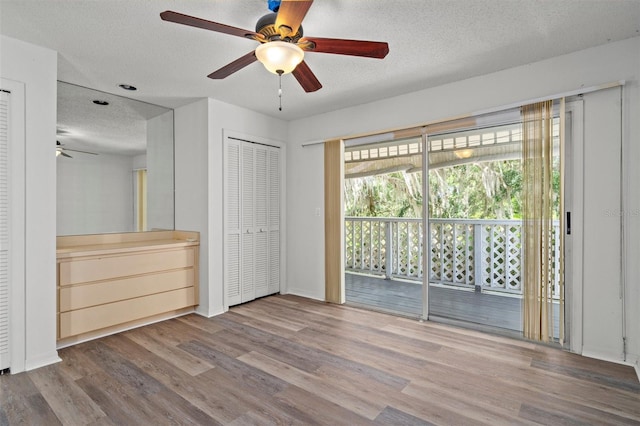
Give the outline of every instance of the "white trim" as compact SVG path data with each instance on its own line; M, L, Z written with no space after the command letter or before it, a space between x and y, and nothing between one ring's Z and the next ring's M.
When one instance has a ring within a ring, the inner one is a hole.
M427 135L423 132L421 139L422 153L422 169L423 171L422 186L423 197L422 210L423 241L422 242L423 251L421 260L423 267L422 292L422 313L421 320L429 320L429 299L430 285L429 281L432 264L430 218L429 214L430 192L429 179L428 179L430 171L429 162L428 139Z
M2 78L0 82L2 88L11 92L10 102L11 116L10 121L11 131L9 143L10 156L9 161L11 210L10 215L11 228L10 245L11 249L10 258L10 285L9 292L10 328L11 372L17 373L25 370L26 346L26 295L25 291L26 281L25 241L26 237L25 216L25 184L26 180L25 155L26 137L25 130L26 126L25 103L25 84L20 82Z
M26 360L25 365L25 371L35 370L35 369L63 361L58 355L57 350L52 353L47 355L41 355L32 359Z
M623 359L627 361L627 313L626 299L627 293L626 289L627 275L628 238L626 238L628 215L623 213L627 212L628 180L626 147L625 140L625 129L624 86L620 86L620 171L620 212L623 212L620 219L620 294L622 315L621 316L622 323L621 327L623 343Z
M301 297L315 300L324 302L326 301L325 296L324 294L321 295L313 294L305 289L294 288L290 288L285 292L281 292L281 294L286 294L293 295Z
M585 87L563 92L514 103L494 108L490 108L474 112L470 116L475 116L502 111L503 110L514 108L518 108L522 106L540 102L581 95L597 91L625 85L625 80L619 80L617 81L611 82L593 86Z
M571 236L565 235L565 296L566 336L571 352L581 354L583 347L583 275L584 271L583 267L584 207L584 105L582 99L566 103L566 113L571 115L569 145L569 149L566 155L565 183L566 187L565 202L565 211L571 211Z
M605 83L593 86L585 87L532 99L525 100L510 104L485 109L473 112L468 114L437 121L410 126L406 126L398 130L422 127L465 118L471 118L493 113L500 112L511 109L534 103L585 94L614 87L624 86L626 84L625 80L619 80L613 82ZM367 143L373 143L379 141L389 140L389 137L393 138L393 130L384 132L361 135L341 136L319 140L315 140L301 143L301 147L305 147L324 143L331 140L340 139L355 141L347 146L354 146Z
M620 354L615 354L607 352L592 351L583 351L581 355L586 357L600 360L610 362L617 364L622 365L633 367L637 370L638 368L637 363L635 366L632 362L625 361L619 358Z
M223 311L215 312L206 314L201 312L195 311L193 313L203 317L206 318L212 318L222 314L229 310L228 309L228 308Z

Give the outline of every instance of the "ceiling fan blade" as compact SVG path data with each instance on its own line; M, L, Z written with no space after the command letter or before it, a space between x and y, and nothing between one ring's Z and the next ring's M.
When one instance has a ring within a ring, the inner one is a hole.
M324 38L314 38L304 37L298 43L301 48L306 51L322 53L327 53L366 57L382 59L389 53L389 48L388 43L382 42L355 40Z
M64 156L62 157L72 158L73 158L73 157L69 155L62 151L60 151L60 155Z
M299 28L302 21L313 2L313 0L282 0L278 10L275 25L275 29L284 37L291 35L295 35Z
M257 60L255 53L255 51L252 51L232 62L217 70L208 75L209 78L214 79L223 79L228 76L232 74L249 65Z
M90 152L79 150L67 148L62 148L63 151L69 151L76 152L93 155L98 155L98 153ZM61 153L64 155L64 152Z
M248 38L260 41L264 41L264 36L256 32L235 27L187 15L172 11L166 11L159 14L162 20L190 26L241 37Z
M307 93L316 91L322 88L322 84L318 80L314 74L306 63L303 61L291 72L302 87Z

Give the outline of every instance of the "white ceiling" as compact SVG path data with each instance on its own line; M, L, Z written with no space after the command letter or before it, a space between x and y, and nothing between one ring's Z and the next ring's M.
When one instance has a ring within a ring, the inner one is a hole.
M66 149L77 149L100 154L112 154L132 156L146 153L147 139L147 121L170 110L159 106L110 94L63 82L58 82L57 89L57 139ZM93 100L108 102L108 106L96 105ZM84 154L69 152L73 156Z
M468 78L623 39L640 35L640 0L316 0L303 21L305 36L388 41L390 54L383 60L307 52L305 59L324 87L315 93L304 93L292 75L283 76L283 111L278 111L278 78L255 63L223 80L210 80L206 75L255 48L255 41L162 21L159 12L172 10L237 27L253 30L257 19L268 12L266 0L20 0L16 1L0 0L0 33L59 51L57 79L173 108L203 97L209 97L287 120L308 116ZM117 87L121 82L137 86L138 92L128 93Z

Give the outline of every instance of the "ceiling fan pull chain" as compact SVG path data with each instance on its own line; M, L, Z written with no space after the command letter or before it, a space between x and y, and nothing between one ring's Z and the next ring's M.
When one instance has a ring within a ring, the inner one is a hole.
M279 100L279 111L282 111L282 77L283 71L281 70L277 70L277 72L279 76L279 88L278 92Z

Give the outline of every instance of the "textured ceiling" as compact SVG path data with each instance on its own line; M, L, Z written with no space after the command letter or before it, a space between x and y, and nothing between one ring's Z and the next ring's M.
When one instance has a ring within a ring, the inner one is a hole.
M278 111L278 78L257 62L223 80L210 80L206 75L255 48L255 41L162 21L159 12L172 10L246 29L253 29L258 18L268 12L265 0L104 0L96 1L46 0L0 1L0 33L59 51L58 66L59 80L170 107L180 106L198 98L209 97L287 120L299 118L431 87L524 64L606 43L640 35L640 0L316 0L303 21L304 31L307 36L388 41L390 54L382 60L307 52L305 59L324 87L316 93L304 93L292 75L283 76L283 111ZM131 94L118 88L121 83L135 84L140 90Z
M57 89L58 100L57 105L57 140L62 143L64 147L72 149L81 149L91 152L104 154L135 155L146 153L147 135L147 120L169 111L168 109L155 105L62 82L58 82ZM107 106L93 104L94 100L109 102ZM83 154L75 153L70 153L74 156Z

